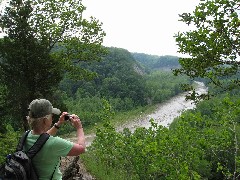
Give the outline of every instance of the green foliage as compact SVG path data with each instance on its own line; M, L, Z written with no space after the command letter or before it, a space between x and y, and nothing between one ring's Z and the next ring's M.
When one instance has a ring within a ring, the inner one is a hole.
M228 96L222 99L217 99L210 101L204 101L199 104L195 110L187 111L180 117L176 119L169 129L158 125L152 122L152 126L148 129L144 128L138 128L133 133L126 129L122 132L117 132L108 121L100 128L97 131L95 140L89 148L85 158L91 158L94 163L106 168L106 175L108 178L108 167L112 171L118 172L129 176L128 179L216 179L238 179L240 173L239 169L239 131L240 127L237 122L239 114L240 101L234 97ZM210 113L204 109L209 109Z
M144 80L143 75L134 69L138 66L132 55L127 50L116 48L108 48L109 53L100 62L88 63L81 63L82 66L89 71L96 73L98 75L91 81L82 80L76 82L71 80L67 77L61 82L60 87L63 91L67 93L69 97L84 98L89 98L97 96L101 98L105 98L112 102L115 110L129 110L129 109L137 106L146 104L146 100L144 92L145 88L145 84Z
M165 70L169 70L177 68L180 66L179 61L178 63L179 57L173 56L168 56L170 55L164 56L149 55L142 53L132 53L133 56L136 60L138 62L148 69L150 71L162 69Z
M94 179L95 178L99 180L114 180L118 179L121 180L125 179L132 180L138 180L138 178L133 176L129 177L129 175L124 172L121 172L121 170L116 171L116 169L109 167L105 166L104 163L97 161L96 160L95 156L91 156L90 154L86 153L85 153L81 155L81 159L83 162L86 167L87 165L88 172L92 175L94 175Z
M175 70L175 74L185 74L192 78L200 77L201 78L205 78L215 86L229 90L233 89L239 86L239 78L234 75L239 74L239 62L237 59L239 55L239 46L240 42L239 35L239 1L235 0L202 0L192 13L184 13L180 15L180 20L187 24L196 27L192 30L187 32L180 32L175 36L179 48L179 52L185 54L189 55L189 58L180 58L181 68Z
M81 115L81 120L85 126L92 126L96 124L103 122L100 115L103 111L102 106L102 101L103 99L107 100L111 107L114 112L118 113L122 113L141 107L138 102L146 101L147 100L149 104L154 105L152 104L160 103L172 97L177 94L182 92L180 84L181 83L187 82L187 78L174 76L169 72L154 72L149 75L142 76L143 80L140 84L139 80L140 87L145 87L144 88L144 94L139 93L138 88L139 88L138 84L136 84L134 93L138 95L138 101L135 100L134 96L131 96L131 91L121 97L120 91L115 91L116 94L113 94L110 90L101 96L102 91L101 90L105 88L105 84L101 85L99 84L97 89L97 83L89 81L87 82L80 82L72 85L72 88L77 89L75 94L74 94L73 98L69 98L65 93L66 97L63 99L66 105L69 112ZM119 84L123 83L126 85L123 87L132 86L134 82L132 81L128 81L127 77L121 81L114 86L112 82L108 85L112 89L116 89ZM67 91L67 84L65 83L64 87ZM128 92L123 89L126 93ZM70 94L72 92L68 91ZM100 78L99 81L102 81ZM107 79L102 80L104 81ZM70 81L65 81L66 82Z
M148 102L151 103L155 104L156 103L160 103L184 91L182 90L181 85L181 84L188 83L188 78L181 76L175 77L171 72L165 71L155 71L150 74L145 76L146 82L146 91L147 95L144 96L148 97Z
M179 62L179 58L175 56L163 56L159 57L158 61L155 63L153 67L155 68L153 69L166 69L164 68L171 70L169 69L174 69L180 66Z
M226 95L216 97L208 101L204 101L199 104L196 109L191 112L183 114L180 120L185 121L194 126L195 126L205 135L206 141L203 146L207 156L206 155L207 160L212 162L212 176L220 179L224 177L228 179L231 178L235 179L239 174L239 161L238 163L239 153L238 149L239 147L239 137L240 139L239 130L239 108L240 102L237 96L230 96ZM176 122L172 124L174 130ZM198 119L196 122L196 115L200 117Z
M182 141L178 139L178 134L172 135L167 128L159 127L153 124L151 128L148 129L142 128L137 129L133 134L126 128L123 133L117 133L109 124L105 124L104 127L97 131L97 137L89 151L89 156L95 156L97 161L101 162L107 167L115 168L128 174L130 180L132 175L138 179L175 179L180 177L183 179L187 179L193 177L199 177L198 173L193 170L193 164L197 166L200 160L200 157L196 155L197 149L191 146L190 138L186 139ZM189 149L191 153L185 150ZM201 151L199 153L201 156Z
M19 136L19 132L15 132L13 129L10 125L6 125L6 132L4 134L0 132L0 164L4 163L8 154L10 154L16 150L17 143L18 143Z
M97 77L90 81L81 80L76 82L68 79L68 76L61 82L60 87L69 97L74 98L73 102L81 102L86 109L93 107L92 112L96 112L100 109L91 105L91 101L97 105L96 99L106 98L111 105L114 111L121 112L131 110L139 106L143 106L147 104L153 104L162 102L179 93L182 92L180 84L189 82L184 76L174 77L170 71L157 72L153 72L150 74L145 74L145 72L134 59L131 53L126 50L118 48L108 48L108 55L104 57L102 62L82 63L83 67L88 70L97 74ZM67 103L71 106L71 103ZM68 108L72 109L74 108L70 107Z
M169 70L177 68L180 65L178 61L179 57L173 56L162 56L150 55L142 53L132 53L133 56L136 60L138 62L148 69L149 71L162 69Z
M5 98L5 104L1 108L5 111L12 110L7 113L19 121L15 129L23 127L27 130L28 126L25 116L27 115L28 104L35 98L47 98L54 101L53 95L63 75L67 72L70 77L74 79L88 78L93 75L77 65L81 61L100 60L102 54L105 54L105 48L101 46L105 34L101 27L101 23L93 17L89 20L83 19L82 14L85 9L81 1L70 0L66 2L61 0L30 0L22 1L11 0L0 13L0 28L7 35L2 39L0 39L0 71L1 75L0 82L3 86L7 88L7 92L1 98Z
M98 74L98 76L91 81L82 80L77 82L71 80L67 77L61 82L60 87L63 92L62 96L69 112L72 113L79 114L84 125L89 127L101 124L103 121L100 115L103 111L102 104L103 99L107 100L114 112L118 115L128 111L143 107L147 104L153 105L165 101L173 96L182 92L180 84L189 82L187 78L183 76L176 77L169 71L157 72L153 72L150 74L142 74L134 68L137 64L131 54L125 50L117 48L109 48L109 54L100 62L92 62L91 64L85 63L81 64L87 69Z
M79 114L81 118L81 120L84 126L94 126L98 123L99 123L103 122L106 117L103 117L104 112L106 111L105 108L107 108L113 113L112 109L109 103L106 99L100 98L95 96L95 97L78 98L70 101L66 101L66 104L70 113L75 114Z

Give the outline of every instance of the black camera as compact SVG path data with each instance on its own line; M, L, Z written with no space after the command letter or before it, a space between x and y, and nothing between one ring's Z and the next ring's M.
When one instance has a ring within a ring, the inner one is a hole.
M64 117L65 122L66 121L71 120L69 119L73 116L69 114L66 114Z

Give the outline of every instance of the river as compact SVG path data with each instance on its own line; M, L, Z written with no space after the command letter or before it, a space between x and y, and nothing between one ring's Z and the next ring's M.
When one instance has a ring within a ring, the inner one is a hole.
M116 128L117 131L121 131L125 128L127 128L133 132L136 128L141 127L145 127L147 128L151 126L150 122L149 122L151 118L155 121L154 122L158 124L163 126L168 127L176 117L180 116L183 111L190 109L194 109L197 105L191 100L185 100L185 96L190 92L185 92L173 97L167 101L158 105L156 109L153 113L146 115L144 115L140 114L139 117ZM207 87L201 82L195 82L197 86L196 87L196 91L198 94L202 94L207 93ZM89 146L96 135L92 134L88 134L90 135L86 135L86 145Z
M191 100L185 100L185 96L186 96L188 92L187 92L180 94L163 103L159 104L156 110L151 114L143 116L141 114L137 120L127 123L123 125L119 128L117 129L120 131L124 128L128 128L132 131L133 131L138 127L145 127L147 128L151 126L150 122L149 122L151 118L155 121L154 122L158 124L163 126L168 127L176 117L180 116L183 111L190 109L194 109L197 105ZM201 82L194 82L197 84L196 91L198 94L202 94L207 93L207 87Z
M151 125L149 121L152 117L153 118L155 123L156 123L163 126L168 127L176 117L180 116L183 111L190 109L194 109L196 106L193 101L189 100L185 101L185 97L188 92L186 92L178 95L165 102L158 105L156 110L152 113L144 116L141 113L137 119L124 124L117 128L116 127L117 131L121 131L125 128L129 128L132 131L139 127L145 127L147 128L151 126ZM87 171L84 165L81 161L78 161L80 168L79 174L81 174L85 180L93 180L94 178ZM207 88L204 84L200 82L196 82L197 86L195 91L199 94L202 94L207 93ZM85 136L86 140L86 147L90 146L95 137L95 134L89 134ZM72 161L71 157L70 159L66 158L62 158L62 164L63 171L66 167L67 166L63 164L68 164ZM68 139L72 141L76 143L76 138L73 137Z

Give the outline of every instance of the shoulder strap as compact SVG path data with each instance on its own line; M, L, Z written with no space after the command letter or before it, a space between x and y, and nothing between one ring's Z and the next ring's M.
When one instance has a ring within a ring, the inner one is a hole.
M26 152L27 156L31 159L38 153L49 138L51 136L47 133L42 133L40 136L31 148Z
M30 131L31 130L29 130L25 132L22 136L18 143L16 150L16 151L20 151L23 150L23 147L27 137Z

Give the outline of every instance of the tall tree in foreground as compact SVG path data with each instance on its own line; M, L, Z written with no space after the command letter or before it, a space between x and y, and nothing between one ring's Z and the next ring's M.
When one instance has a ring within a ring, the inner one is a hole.
M6 4L5 9L0 14L0 29L6 34L4 38L0 40L0 83L6 90L1 92L1 97L5 97L4 112L9 115L15 120L17 125L22 124L25 129L27 128L26 116L27 112L27 106L33 99L42 97L51 99L54 92L64 73L69 72L70 76L77 79L89 77L91 74L79 66L78 62L83 61L98 60L105 51L101 44L105 35L100 22L92 17L89 21L83 18L83 12L86 8L82 5L81 1L75 0L11 0L9 4Z
M180 58L180 63L182 67L174 71L175 75L181 74L185 74L192 78L207 78L212 85L219 87L223 90L232 90L240 85L239 74L239 69L240 63L239 59L240 51L240 4L239 0L202 0L200 4L196 7L194 12L190 13L184 13L180 15L181 19L179 19L188 25L194 26L193 30L184 33L179 32L175 37L179 48L178 52L189 55L189 58ZM196 98L199 95L195 94ZM194 96L195 90L193 94Z

